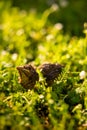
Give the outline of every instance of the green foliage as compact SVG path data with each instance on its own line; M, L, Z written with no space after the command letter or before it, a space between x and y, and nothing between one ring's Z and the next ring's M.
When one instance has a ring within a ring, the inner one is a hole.
M58 11L53 14L50 15L49 19L51 23L54 23L59 21L60 22L64 25L64 32L67 32L73 35L83 35L82 31L83 29L83 25L85 21L86 23L87 19L87 14L86 16L87 8L87 4L86 0L76 0L78 1L70 0L48 0L40 1L42 0L37 0L37 2L35 2L31 0L25 0L27 1L21 0L23 1L19 0L17 1L13 0L9 0L12 2L12 6L19 7L20 9L24 9L28 10L34 8L38 11L38 14L41 14L44 10L48 8L54 4L57 4L58 6Z
M2 8L4 2L0 2L1 17L0 22L0 130L14 129L27 130L27 129L36 130L40 129L42 130L46 129L51 130L70 130L81 129L85 130L87 127L87 30L86 23L84 29L85 37L71 37L67 34L68 35L63 35L62 24L58 23L54 24L49 23L48 16L52 13L57 10L57 6L55 5L44 11L40 17L35 10L29 12L21 11L17 8ZM19 65L23 65L28 63L32 63L37 66L45 62L60 63L64 65L63 73L55 80L54 84L50 87L46 88L43 77L42 78L40 74L40 77L43 83L37 82L34 90L30 90L26 91L18 82L18 74L16 68Z

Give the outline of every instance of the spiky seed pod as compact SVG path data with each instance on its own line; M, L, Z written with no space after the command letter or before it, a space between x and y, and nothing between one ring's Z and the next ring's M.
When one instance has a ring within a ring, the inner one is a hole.
M20 84L26 89L33 89L35 84L37 83L35 82L39 80L39 76L35 69L32 65L28 64L23 66L18 66L17 69L19 73L20 76L19 79Z
M41 72L43 75L43 76L46 80L47 86L48 86L52 85L54 81L59 75L62 71L63 66L59 64L55 63L57 64L47 63L43 63L45 64L42 64L39 68Z

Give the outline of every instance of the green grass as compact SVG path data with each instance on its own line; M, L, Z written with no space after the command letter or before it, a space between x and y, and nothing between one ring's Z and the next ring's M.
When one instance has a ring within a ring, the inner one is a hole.
M85 37L70 37L68 34L64 36L62 26L60 23L53 25L47 19L49 15L55 11L53 7L47 10L40 16L33 10L29 12L24 11L20 11L16 8L7 8L3 10L1 11L0 28L0 130L17 130L15 129L24 130L29 130L27 129L36 130L40 129L42 130L46 129L51 130L76 130L78 129L83 130L87 130L87 31L84 27ZM51 87L46 88L43 82L41 85L38 81L36 85L37 90L32 90L26 91L18 82L18 73L16 69L17 66L22 65L29 63L33 63L37 67L45 62L58 63L65 65L64 69L62 73L54 83ZM80 75L82 71L85 71L85 75L83 75L83 79L80 79Z

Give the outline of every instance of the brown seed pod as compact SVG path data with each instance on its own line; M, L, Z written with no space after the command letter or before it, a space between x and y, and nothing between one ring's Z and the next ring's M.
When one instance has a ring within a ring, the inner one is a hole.
M19 78L19 82L24 88L29 89L33 89L35 84L36 84L36 81L39 81L39 76L37 72L36 71L36 70L32 65L28 64L23 66L18 66L17 69L19 73L20 77ZM39 69L41 72L43 76L46 80L47 86L51 86L56 78L57 78L62 71L63 66L59 64L45 63L43 64L39 67Z
M19 76L19 81L22 86L27 89L33 89L35 84L37 83L35 82L39 80L39 76L35 69L32 65L28 64L29 65L19 66L18 65L17 69L19 73L20 77Z
M59 64L45 63L43 64L39 67L39 68L41 72L43 75L43 76L46 80L47 86L48 86L52 85L54 81L59 75L62 71L63 66Z

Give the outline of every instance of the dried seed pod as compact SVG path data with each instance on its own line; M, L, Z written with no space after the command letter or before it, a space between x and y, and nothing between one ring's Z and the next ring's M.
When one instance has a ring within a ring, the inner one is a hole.
M45 63L43 64L39 67L39 68L41 72L43 75L43 76L46 80L47 86L48 86L52 85L54 81L59 75L62 71L63 66L59 64Z
M18 66L17 69L19 73L20 77L19 76L19 81L22 86L27 89L33 89L36 82L37 81L39 80L39 76L35 69L32 65L28 64L29 65L22 66Z

